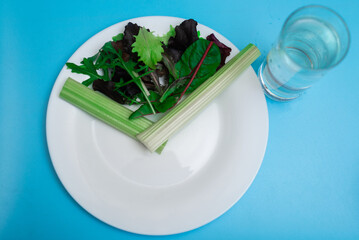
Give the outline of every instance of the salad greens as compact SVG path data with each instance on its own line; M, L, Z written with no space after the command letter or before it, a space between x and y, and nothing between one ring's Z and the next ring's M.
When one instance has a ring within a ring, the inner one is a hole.
M161 61L164 50L162 46L162 43L159 38L158 38L146 29L144 28L140 28L139 33L136 37L135 35L136 41L132 44L133 50L132 48L132 52L137 52L140 57L139 60L152 69L156 69L156 66L159 61Z
M105 43L98 53L91 57L84 58L79 65L72 63L66 63L67 67L75 73L88 75L88 79L82 82L84 86L89 86L121 104L132 105L138 105L138 109L129 116L130 120L147 115L166 112L177 104L185 94L191 93L215 73L224 63L231 50L217 39L212 33L207 39L199 38L196 21L190 19L184 21L176 27L171 26L168 32L161 36L157 36L148 29L131 22L127 24L124 31L113 37L111 41Z
M202 39L199 39L188 47L184 53L182 54L181 59L177 62L175 66L177 75L179 78L187 76L194 70L197 65L204 54L210 43L210 41ZM187 91L188 93L193 91L195 89L207 79L215 73L221 61L220 51L217 45L213 45L209 50L201 66L198 71L198 72L192 83L189 87ZM182 93L182 87L176 90Z
M252 44L250 44L241 51L211 77L190 94L186 99L176 106L167 114L148 128L137 135L137 139L143 143L150 151L154 151L169 139L169 138L186 124L197 114L202 110L217 96L221 93L245 70L261 55L257 47Z

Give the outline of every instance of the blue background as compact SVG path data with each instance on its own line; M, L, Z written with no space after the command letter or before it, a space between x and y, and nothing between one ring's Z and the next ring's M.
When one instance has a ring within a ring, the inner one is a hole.
M215 0L155 1L95 1L91 0L81 1L18 1L2 0L0 6L0 239L151 239L156 237L142 236L122 231L109 226L91 216L76 203L63 188L52 167L47 148L45 134L45 119L47 103L54 82L63 65L78 47L90 37L108 26L127 19L141 16L162 15L191 18L218 31L240 48L251 42L257 45L265 56L270 48L287 16L298 7L313 3L326 5L338 11L346 20L351 31L352 43L348 56L340 65L330 72L301 98L288 103L278 103L267 99L270 125L268 145L262 166L255 180L244 196L226 213L204 227L182 234L165 237L161 239L359 239L359 82L358 73L359 1L277 1L273 0L241 1ZM263 56L252 65L257 70Z

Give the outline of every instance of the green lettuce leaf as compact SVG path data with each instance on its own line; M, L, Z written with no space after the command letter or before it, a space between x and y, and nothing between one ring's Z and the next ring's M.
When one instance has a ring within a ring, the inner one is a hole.
M167 33L162 36L160 36L158 37L160 41L162 41L166 46L168 43L168 41L171 37L175 37L176 31L175 33L175 28L171 25L170 24L170 29Z
M162 60L162 54L164 51L160 39L146 29L142 27L141 27L137 36L135 36L136 39L132 46L133 47L132 52L137 52L140 61L144 62L146 65L153 69L156 69L156 64L160 61Z

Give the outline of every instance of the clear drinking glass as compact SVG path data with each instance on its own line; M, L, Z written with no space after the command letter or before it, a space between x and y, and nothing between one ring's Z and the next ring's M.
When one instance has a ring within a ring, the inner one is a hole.
M263 88L267 96L275 100L282 101L286 101L297 98L303 92L310 87L330 69L339 64L343 59L348 51L350 43L350 37L348 27L342 18L335 12L327 7L319 6L307 6L298 9L289 16L283 26L278 40L275 45L270 51L259 69L259 78Z

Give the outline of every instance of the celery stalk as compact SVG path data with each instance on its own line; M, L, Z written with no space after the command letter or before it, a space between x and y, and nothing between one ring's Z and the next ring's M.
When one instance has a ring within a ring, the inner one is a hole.
M65 100L86 112L122 132L135 139L136 139L136 135L140 133L146 129L153 124L151 121L145 118L138 118L133 120L129 120L129 117L132 113L132 111L122 106L111 99L96 92L92 90L72 79L68 78L63 87L60 93L60 97ZM161 153L166 143L159 146L156 150L157 153Z
M252 44L249 44L211 77L208 79L183 101L176 106L161 119L152 125L144 131L137 135L137 137L149 150L153 152L171 136L189 121L206 106L227 87L245 70L261 55L257 47Z

